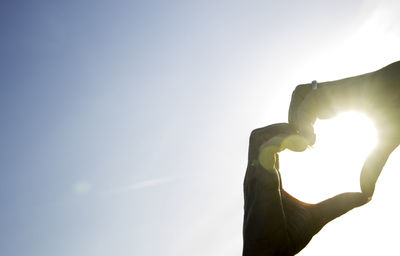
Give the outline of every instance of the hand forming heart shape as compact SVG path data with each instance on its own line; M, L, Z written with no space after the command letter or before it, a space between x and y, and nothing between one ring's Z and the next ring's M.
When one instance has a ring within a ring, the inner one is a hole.
M299 85L293 93L289 111L289 123L276 124L254 130L250 136L249 159L244 183L245 211L243 230L243 255L294 255L307 245L310 240L325 224L352 209L368 202L374 191L376 182L390 154L400 143L400 116L399 112L400 102L400 60L379 70L358 76L319 84L315 83ZM362 193L344 193L316 204L307 204L296 199L283 190L279 168L279 159L277 153L286 148L296 151L302 151L306 148L305 144L313 145L315 141L313 126L316 118L329 118L342 111L352 109L360 110L373 118L379 130L379 139L378 144L365 163L363 167L360 180Z

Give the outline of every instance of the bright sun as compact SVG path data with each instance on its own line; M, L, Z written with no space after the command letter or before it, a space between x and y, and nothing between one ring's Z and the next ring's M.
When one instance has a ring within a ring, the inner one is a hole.
M297 153L286 150L280 153L280 168L283 180L283 186L285 190L295 195L300 199L311 203L319 201L343 192L354 191L360 191L359 182L359 176L364 160L375 145L377 140L376 131L372 121L367 116L357 112L345 112L332 119L324 120L319 120L315 123L314 128L317 135L317 140L314 146L305 152Z
M345 112L330 120L318 120L314 127L316 135L317 134L319 142L315 146L315 150L323 150L329 154L336 154L338 149L343 150L349 153L348 157L350 161L352 158L365 157L372 149L376 144L377 139L376 130L372 121L364 114L352 111L350 112Z

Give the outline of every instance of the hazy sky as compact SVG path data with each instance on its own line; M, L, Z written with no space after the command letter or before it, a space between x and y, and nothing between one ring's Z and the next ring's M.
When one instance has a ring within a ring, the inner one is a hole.
M166 1L15 1L1 0L0 8L0 254L10 256L162 255L167 256L241 255L242 239L241 234L243 210L242 185L246 164L248 137L252 129L272 123L286 121L291 92L297 84L336 79L372 71L400 59L400 3L396 1ZM301 255L357 255L383 255L399 248L391 230L400 228L400 220L390 218L400 215L400 210L388 203L397 196L395 173L400 165L395 159L399 152L394 152L381 178L374 201L343 221L332 222L315 238ZM291 185L289 190L300 199L321 200L333 191L317 191L299 195L306 183L301 180L301 186ZM284 182L294 179L282 170ZM288 169L302 169L288 164Z

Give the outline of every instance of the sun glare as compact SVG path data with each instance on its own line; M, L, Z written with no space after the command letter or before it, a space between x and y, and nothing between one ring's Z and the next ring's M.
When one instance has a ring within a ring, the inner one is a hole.
M365 159L374 147L377 140L376 131L372 121L367 116L357 112L345 112L332 119L324 120L317 120L314 126L317 137L317 141L313 147L304 152L299 153L286 150L280 154L280 168L283 179L283 187L290 193L297 194L299 198L309 202L316 202L346 191L360 191L359 182L359 175Z
M372 149L376 144L377 140L376 131L373 122L365 115L361 113L352 111L343 113L332 119L328 120L318 120L314 127L316 133L319 141L316 145L315 149L322 150L325 152L330 152L330 155L337 153L337 149L347 152L349 157L354 158L365 157Z

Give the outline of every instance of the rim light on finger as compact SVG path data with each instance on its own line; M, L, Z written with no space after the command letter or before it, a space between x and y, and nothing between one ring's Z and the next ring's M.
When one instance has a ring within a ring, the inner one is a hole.
M286 138L282 141L282 145L283 147L296 152L301 152L306 150L309 144L309 142L305 137L295 134L297 135L291 135Z

